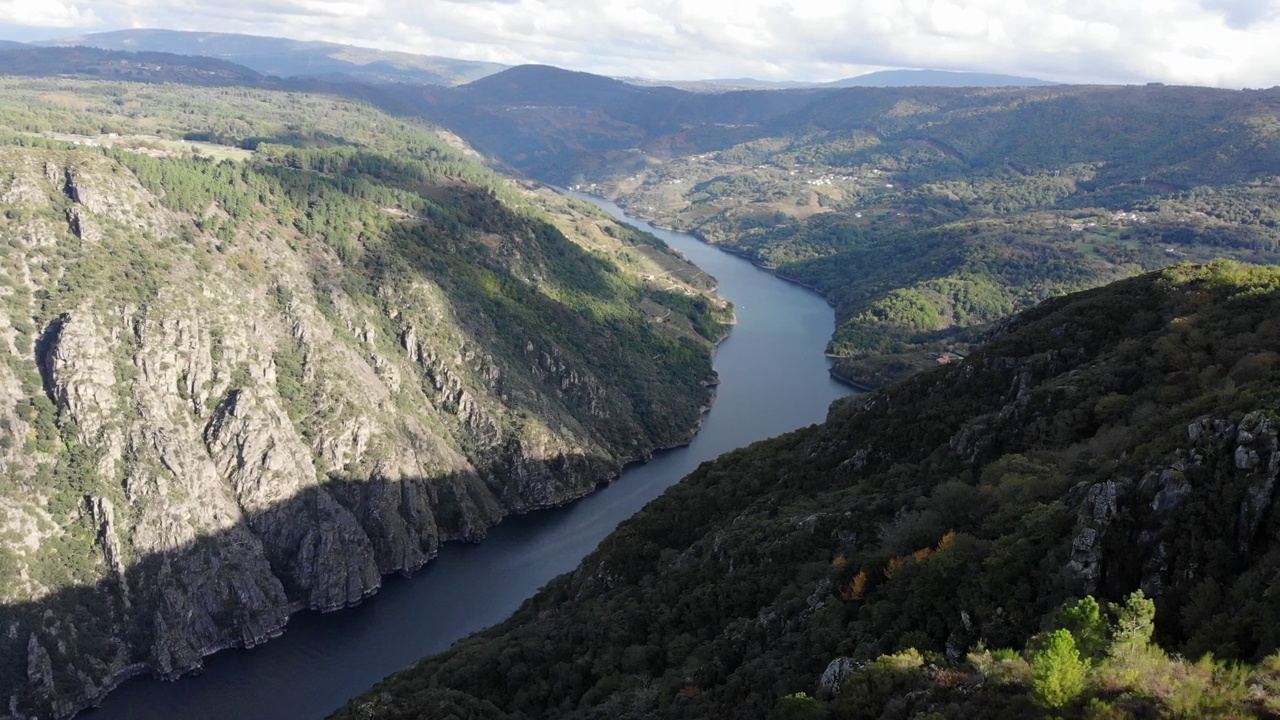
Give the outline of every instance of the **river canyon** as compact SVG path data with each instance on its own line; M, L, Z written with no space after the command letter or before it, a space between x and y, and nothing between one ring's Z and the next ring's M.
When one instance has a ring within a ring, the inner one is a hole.
M146 678L130 680L106 698L101 707L82 715L93 720L156 720L180 717L190 720L316 720L379 680L422 656L444 650L461 637L501 621L550 579L573 568L615 527L705 461L741 446L824 420L829 404L849 393L849 388L830 378L824 350L833 328L833 311L819 295L782 280L742 259L681 233L664 230L626 216L615 204L570 192L600 206L611 214L661 238L719 281L718 294L736 304L736 322L732 333L718 348L714 362L721 383L703 427L689 445L658 453L650 462L630 466L606 488L570 505L505 520L480 544L450 544L415 577L389 579L377 595L356 608L329 614L305 612L292 619L284 636L254 649L225 651L207 659L202 675L168 683Z

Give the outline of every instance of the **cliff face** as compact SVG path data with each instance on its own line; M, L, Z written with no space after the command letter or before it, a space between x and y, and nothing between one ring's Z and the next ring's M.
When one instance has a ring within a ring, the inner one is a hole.
M450 539L479 540L502 516L565 503L615 475L623 463L688 438L708 397L710 343L663 332L637 312L606 324L571 306L566 266L594 272L591 257L623 248L611 221L562 205L544 207L544 221L515 214L493 198L465 190L438 202L463 202L480 220L443 229L410 213L383 207L381 219L358 218L362 254L358 260L271 216L271 188L255 201L261 209L229 230L225 210L215 202L196 215L173 210L174 185L152 193L120 159L84 151L0 147L0 267L5 292L0 310L0 461L6 469L0 494L0 683L10 715L68 716L130 673L150 671L170 678L199 667L203 656L224 647L264 643L301 607L334 611L376 593L382 575L421 568ZM597 349L637 342L684 350L684 365L655 356L645 378L616 382L620 360ZM592 308L625 302L630 280L598 287ZM451 263L467 252L485 282L462 281ZM586 228L592 253L565 238L555 226ZM663 264L684 263L649 246ZM515 305L525 322L509 323Z

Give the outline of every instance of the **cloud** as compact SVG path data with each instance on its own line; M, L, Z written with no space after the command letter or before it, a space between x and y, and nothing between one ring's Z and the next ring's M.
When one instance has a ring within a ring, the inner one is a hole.
M240 32L352 43L395 50L515 63L540 62L606 74L678 79L746 76L819 80L843 77L882 67L926 67L1035 75L1066 81L1141 82L1150 80L1239 87L1280 85L1280 67L1273 50L1280 42L1280 0L432 0L98 0L75 2L52 0L0 0L0 22L109 28L144 27Z
M1212 12L1220 13L1230 28L1241 30L1246 30L1255 24L1267 19L1275 20L1279 13L1275 5L1255 0L1202 0L1201 4L1203 8Z
M48 0L0 0L0 23L29 26L79 28L99 25L99 20L94 11L86 6L82 9L81 4Z

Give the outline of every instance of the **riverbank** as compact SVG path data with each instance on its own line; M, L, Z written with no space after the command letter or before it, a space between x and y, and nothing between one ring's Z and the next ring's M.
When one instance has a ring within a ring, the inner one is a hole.
M834 367L828 370L830 377L860 392L868 393L873 392L879 389L840 374Z

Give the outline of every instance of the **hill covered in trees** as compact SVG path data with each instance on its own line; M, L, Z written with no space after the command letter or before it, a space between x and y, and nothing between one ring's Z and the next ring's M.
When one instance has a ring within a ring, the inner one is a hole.
M1204 266L1184 265L1043 303L1002 323L984 346L960 364L925 372L886 390L836 406L826 423L756 444L706 464L617 530L577 570L552 582L509 620L392 676L334 717L343 718L623 718L688 717L792 718L1025 717L1040 714L1091 718L1275 716L1280 690L1278 607L1271 596L1277 569L1277 394L1280 387L1280 270L1220 262Z
M593 188L652 219L696 232L828 294L841 318L831 348L839 373L876 386L916 371L950 350L965 351L974 336L969 330L1048 297L1178 262L1230 257L1255 262L1274 262L1280 255L1276 169L1280 167L1275 120L1280 93L1160 87L1056 88L987 90L871 89L826 95L789 116L772 120L759 139L698 156L633 157Z
M1280 258L1277 123L1280 91L1233 91L1183 87L861 88L690 94L668 88L593 90L579 99L564 88L587 80L566 75L551 94L531 80L512 102L463 87L438 93L419 110L457 128L471 141L535 177L607 196L641 217L698 234L825 293L836 307L840 323L830 348L842 376L879 386L933 364L938 357L968 349L976 328L1049 297L1180 262L1224 257L1270 263ZM480 82L491 88L523 81L516 68Z
M198 32L155 29L131 29L64 38L34 44L61 47L88 47L119 51L164 53L215 58L240 64L263 74L283 77L326 77L377 83L397 83L453 85L468 82L503 69L501 64L442 57L383 51L335 43L229 33Z
M47 48L28 46L17 48L0 46L0 72L6 75L33 77L68 76L81 76L98 79L158 83L182 83L200 85L260 87L271 83L266 77L246 67L228 61L205 57L189 57L164 52L117 52L89 47Z
M711 397L713 343L724 336L731 310L710 294L714 282L661 243L581 203L494 175L456 136L334 96L84 79L0 79L0 419L0 677L5 713L63 718L100 697L125 677L146 671L170 678L197 669L208 652L270 640L297 609L341 609L377 591L383 574L418 570L447 540L479 540L502 516L565 503L612 479L624 464L689 439Z

